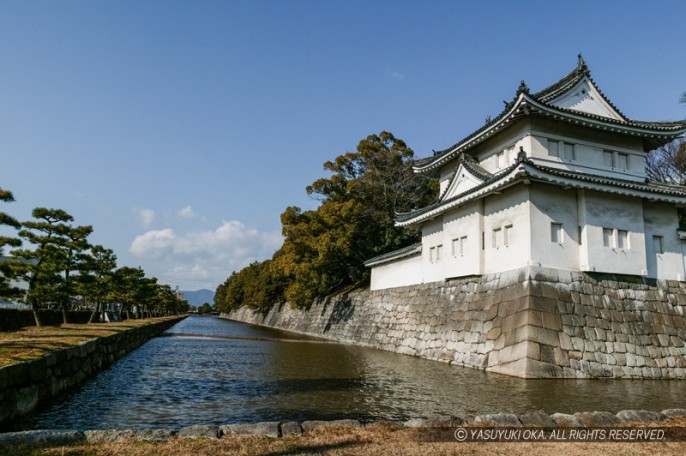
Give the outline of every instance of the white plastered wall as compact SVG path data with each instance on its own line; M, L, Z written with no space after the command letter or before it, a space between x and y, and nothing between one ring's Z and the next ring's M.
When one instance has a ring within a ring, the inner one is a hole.
M572 270L578 270L579 264L579 226L577 214L577 199L575 189L563 190L554 186L535 184L530 187L531 203L531 234L532 250L531 255L533 264L548 267ZM561 235L556 243L552 239L553 223L561 225Z
M683 242L679 238L677 234L678 224L678 218L677 211L674 205L664 203L646 202L643 206L643 212L645 232L647 272L649 277L653 278L675 280L684 280ZM656 247L655 236L660 236L663 249L662 253L658 252Z
M372 267L370 286L371 290L376 290L397 287L422 283L423 276L422 267L422 257L419 253L415 255Z
M423 269L423 277L425 282L430 282L443 280L446 276L445 269L447 252L449 254L449 247L445 243L443 227L443 216L439 217L427 223L422 226L422 247ZM440 248L440 259L436 257Z
M480 202L472 202L445 214L444 221L443 243L447 246L444 269L444 278L481 274L481 264L480 257L481 253Z
M587 253L588 263L580 265L580 270L610 273L637 275L646 275L647 271L643 215L643 205L641 199L590 191L586 191L583 196L585 200L585 209L584 213L586 222L585 247ZM618 230L624 230L628 232L629 244L627 248L610 247L604 246L603 233L604 228L614 230L613 235Z
M529 187L521 184L504 190L503 194L490 196L484 199L484 214L483 227L485 246L483 251L484 257L483 273L488 273L504 271L528 265L531 259L530 213L529 192ZM509 231L506 236L505 229ZM504 240L507 235L507 242Z

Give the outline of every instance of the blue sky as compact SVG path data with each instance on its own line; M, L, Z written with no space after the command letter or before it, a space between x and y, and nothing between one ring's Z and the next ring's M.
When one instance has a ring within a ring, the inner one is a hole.
M0 187L11 190L17 201L1 209L25 221L33 208L39 206L62 208L74 216L77 224L94 225L92 241L114 249L121 265L142 266L148 274L183 289L214 288L233 270L270 256L281 243L279 216L288 205L314 209L317 203L305 194L304 187L323 175L322 163L352 149L366 135L386 130L405 140L421 158L452 144L481 126L486 116L496 116L524 78L532 90L541 89L572 70L581 51L599 87L629 117L644 120L686 119L686 106L678 102L686 88L685 27L686 1L465 2L459 1L69 1L0 1Z

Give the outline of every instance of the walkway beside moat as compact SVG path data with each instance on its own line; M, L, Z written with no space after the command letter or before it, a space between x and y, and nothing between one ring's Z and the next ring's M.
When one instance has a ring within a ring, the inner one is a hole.
M187 426L177 431L169 429L124 430L40 430L0 434L0 449L15 454L43 454L39 451L60 447L82 452L95 451L99 454L127 454L129 448L137 454L155 455L208 454L381 454L405 454L409 455L467 453L550 454L564 448L565 454L611 453L618 454L649 453L682 455L686 444L686 409L670 409L659 412L627 410L614 414L603 412L585 412L568 415L558 413L549 415L541 411L518 415L503 413L478 416L468 422L458 417L440 416L428 419L410 420L404 423L376 422L364 425L355 420L314 421L278 423L232 424L220 426L202 425Z

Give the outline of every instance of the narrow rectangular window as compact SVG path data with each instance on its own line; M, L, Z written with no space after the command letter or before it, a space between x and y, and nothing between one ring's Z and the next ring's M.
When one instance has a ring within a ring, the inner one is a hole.
M515 146L514 144L509 146L504 150L504 163L505 165L509 165L512 160L514 159L515 153Z
M551 222L551 242L561 244L563 243L563 234L562 225L561 223Z
M505 165L505 152L503 151L496 153L496 166L498 169L504 167Z
M497 249L498 248L502 245L502 229L500 228L495 228L497 229L493 229L492 238L492 247Z
M616 167L620 169L621 170L628 170L628 164L629 158L628 154L622 153L618 153L617 156L617 160Z
M482 231L482 237L481 241L482 245L482 250L485 250L485 232Z
M549 155L555 157L559 157L559 142L550 140L548 142L548 147Z
M604 150L603 153L603 162L604 166L610 168L614 167L615 163L614 162L614 151Z
M614 238L614 230L612 229L607 228L603 228L603 245L606 247L614 248L615 247Z
M574 144L564 143L564 159L570 161L576 160Z
M625 230L617 230L617 244L618 248L623 249L629 249L629 243L628 232Z
M430 263L434 263L435 261L436 249L435 247L431 247L430 249L430 253L429 258Z
M438 262L441 260L442 254L442 250L443 246L442 245L438 245L436 248L436 262Z
M460 256L463 256L465 252L466 246L467 236L464 236L460 238Z
M453 257L460 255L460 238L456 238L452 240L451 245L451 253Z
M656 254L660 254L664 253L663 237L661 236L653 236L653 244L654 250Z
M582 245L582 238L583 230L581 226L578 226L578 241L579 245Z
M511 224L504 227L503 240L504 247L505 246L509 246L510 241L512 232L512 228L513 226Z

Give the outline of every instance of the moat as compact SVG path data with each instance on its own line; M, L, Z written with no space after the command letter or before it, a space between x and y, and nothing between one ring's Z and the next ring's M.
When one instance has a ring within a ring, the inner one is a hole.
M477 414L501 412L521 413L541 409L549 413L602 410L616 413L624 409L658 410L683 406L686 382L675 380L524 380L372 349L327 342L294 334L211 317L191 316L171 328L164 337L155 338L117 362L78 390L63 396L48 406L14 424L13 429L85 429L179 427L196 424L222 424L246 422L352 418L368 421L381 419L400 420L442 414L470 417Z

